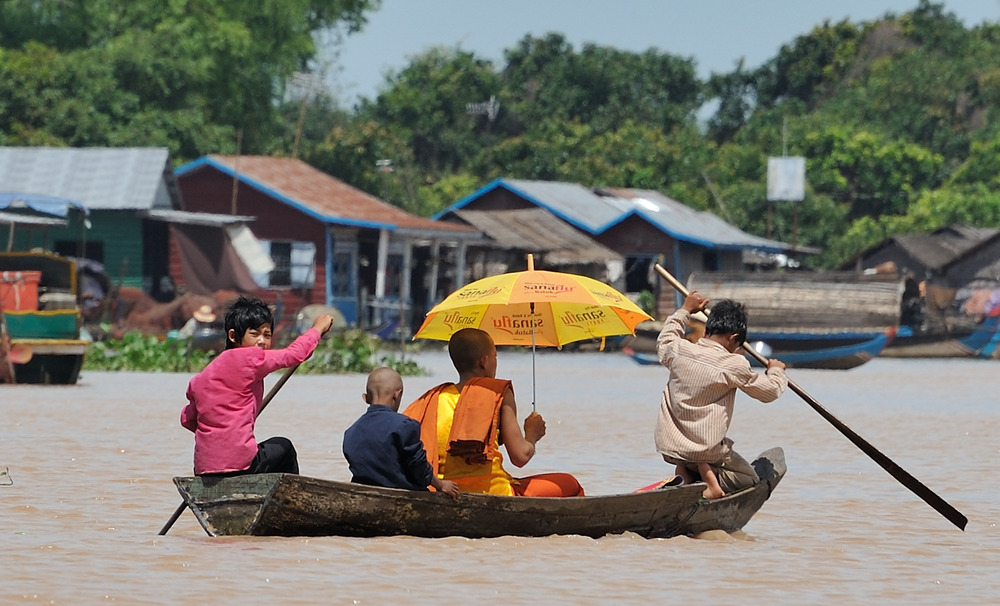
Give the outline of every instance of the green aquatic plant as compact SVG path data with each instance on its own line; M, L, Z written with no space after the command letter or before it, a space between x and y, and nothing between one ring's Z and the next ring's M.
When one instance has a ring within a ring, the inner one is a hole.
M384 342L376 336L359 329L348 329L329 332L319 344L311 357L300 367L300 372L317 374L350 373L368 373L381 366L386 366L394 369L402 375L423 375L428 373L413 360L406 360L405 349L399 357L393 352L383 352Z
M104 371L191 372L198 372L204 368L217 352L203 351L189 347L189 341L169 339L165 340L135 332L127 332L121 338L91 343L84 360L84 369ZM398 357L396 353L383 351L383 343L379 338L364 331L352 329L328 333L308 360L301 365L299 372L313 374L367 373L380 366L391 367L403 375L422 375L428 373L412 359L406 359L405 350Z
M213 357L214 353L189 348L187 340L161 340L155 336L149 336L136 332L127 332L119 339L110 339L90 344L84 359L84 370L123 371L199 372Z

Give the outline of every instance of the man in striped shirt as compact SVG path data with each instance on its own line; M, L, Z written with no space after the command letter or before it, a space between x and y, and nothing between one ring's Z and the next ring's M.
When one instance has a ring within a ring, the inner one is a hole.
M753 485L760 480L750 463L732 449L733 441L726 436L731 422L737 389L765 403L776 400L787 387L784 363L771 359L764 374L753 372L747 359L740 352L747 334L747 312L742 304L729 300L720 301L712 309L705 326L705 336L695 343L685 340L684 334L692 314L706 309L709 301L694 291L687 296L682 307L667 319L658 337L657 348L660 363L669 369L670 376L664 389L655 435L656 447L666 461L676 465L676 473L687 483L700 479L706 482L705 498L717 498Z

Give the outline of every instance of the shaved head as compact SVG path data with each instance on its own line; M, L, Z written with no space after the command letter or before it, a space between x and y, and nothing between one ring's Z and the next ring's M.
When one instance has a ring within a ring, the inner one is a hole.
M397 410L402 396L403 386L402 378L397 371L387 367L380 367L370 373L367 379L365 401L369 404L381 404Z
M456 370L460 373L468 372L474 369L478 361L487 356L491 355L494 349L493 341L489 334L479 329L471 328L464 328L453 334L449 341L448 350Z

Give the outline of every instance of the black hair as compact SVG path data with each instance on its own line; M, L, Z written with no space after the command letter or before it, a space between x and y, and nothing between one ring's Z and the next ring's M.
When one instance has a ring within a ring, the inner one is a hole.
M493 346L492 338L484 331L474 328L463 328L452 335L449 341L448 351L456 370L461 373L474 369L477 361L483 357L490 354Z
M742 344L745 340L747 335L747 312L744 304L728 299L715 303L712 307L705 326L705 336L737 334L738 343Z
M227 336L226 343L226 350L239 347L247 331L251 329L255 329L265 324L269 324L273 327L273 315L268 305L258 298L250 298L241 296L229 306L225 318L224 328ZM231 328L234 332L233 340L228 337Z

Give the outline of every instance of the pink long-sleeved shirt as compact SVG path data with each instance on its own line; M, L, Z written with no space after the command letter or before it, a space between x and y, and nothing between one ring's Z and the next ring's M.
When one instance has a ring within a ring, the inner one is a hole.
M264 377L278 369L300 364L312 354L320 339L319 331L311 328L284 349L264 350L257 347L240 347L223 351L190 381L186 394L189 404L181 411L180 424L195 433L194 474L219 473L246 470L257 453L257 445L254 435L254 424L263 403Z

